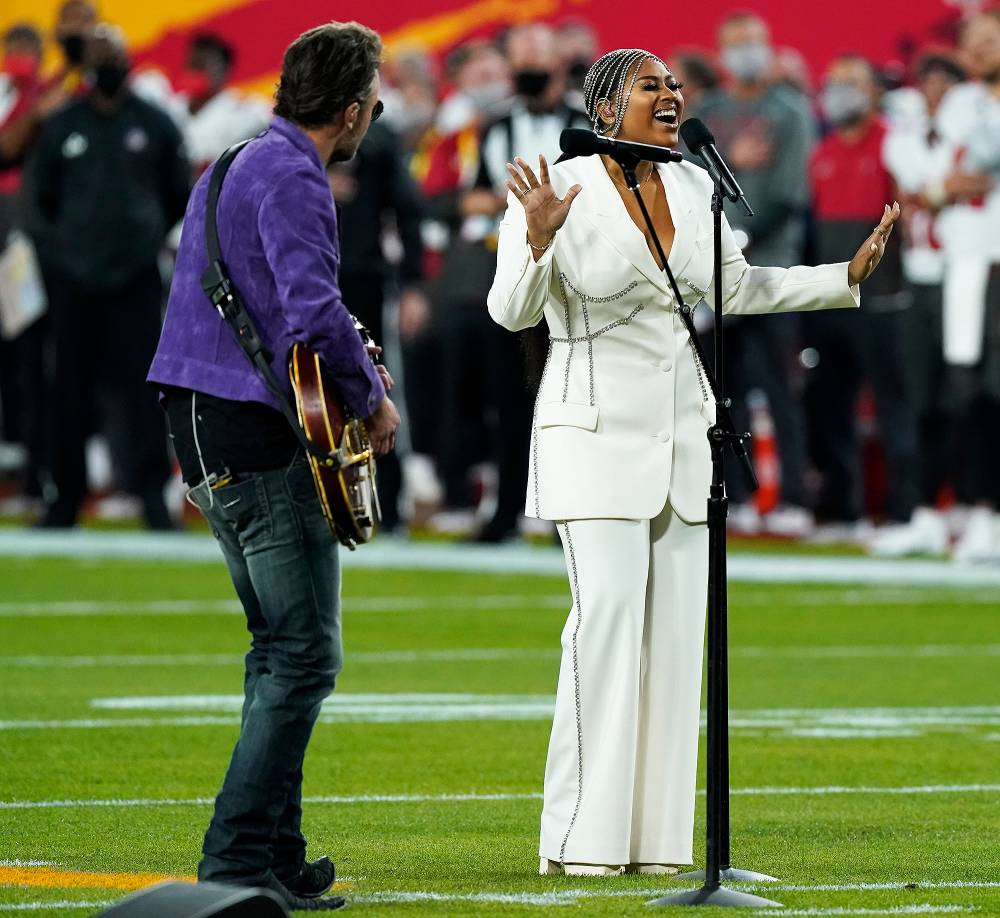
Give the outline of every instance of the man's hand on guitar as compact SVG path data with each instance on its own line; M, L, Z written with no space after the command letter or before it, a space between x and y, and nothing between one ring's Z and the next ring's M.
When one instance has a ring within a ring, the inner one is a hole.
M400 422L400 417L392 401L387 396L373 415L366 420L366 426L376 456L384 456L394 448L395 432Z
M382 364L376 364L376 370L382 382L387 393L391 391L394 386L394 380L386 367Z

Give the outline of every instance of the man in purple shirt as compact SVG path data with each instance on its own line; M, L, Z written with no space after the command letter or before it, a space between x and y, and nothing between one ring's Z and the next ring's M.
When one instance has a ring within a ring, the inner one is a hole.
M326 523L300 444L271 394L202 290L200 279L208 261L204 229L209 169L191 194L160 343L147 378L160 390L189 495L213 527L247 618L252 644L247 656L242 727L204 842L199 880L272 888L293 909L330 910L344 905L342 897L321 897L334 882L334 867L326 857L308 863L301 828L302 763L313 725L342 665L337 542ZM218 227L223 260L273 359L272 369L290 396L286 359L293 343L304 342L319 353L353 411L365 418L377 455L390 450L399 417L386 393L392 377L372 364L341 298L338 282L339 250L337 219L325 172L328 162L351 159L380 108L378 68L382 45L376 33L354 23L329 23L304 33L286 50L272 125L238 154L227 175L218 201Z

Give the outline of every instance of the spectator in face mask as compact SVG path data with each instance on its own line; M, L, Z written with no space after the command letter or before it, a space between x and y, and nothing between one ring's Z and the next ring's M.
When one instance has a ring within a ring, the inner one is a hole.
M436 62L428 52L409 47L394 56L384 65L385 79L381 93L385 103L385 119L387 124L399 134L406 150L413 150L426 130L434 121L437 103L437 71Z
M918 551L923 532L910 521L919 497L917 466L917 433L902 350L902 311L911 301L904 287L898 235L890 238L879 273L861 286L866 307L853 317L808 316L809 341L818 354L818 364L811 372L807 396L814 459L823 481L817 510L830 524L823 534L830 538L865 539L862 469L857 432L856 403L863 384L872 386L880 436L887 467L887 524L873 540L875 551L895 554ZM810 163L810 179L816 223L818 260L846 251L860 229L870 230L882 218L883 200L894 200L895 182L884 161L885 125L877 113L879 90L873 66L864 58L848 55L835 60L828 71L820 100L824 116L832 129L814 151Z
M570 20L561 24L557 29L557 41L563 57L566 70L567 88L573 106L583 107L583 87L585 78L591 66L599 55L599 39L594 29L583 20Z
M503 56L495 46L486 42L469 42L458 49L446 60L446 72L455 89L446 96L439 108L434 122L433 131L438 138L461 131L470 125L486 123L504 112L510 96L511 88L509 69Z
M191 174L177 129L165 113L133 95L127 83L129 64L120 31L110 26L98 26L87 46L88 92L49 118L25 169L25 202L48 293L54 363L52 383L50 470L56 493L41 523L55 528L73 526L87 492L84 446L96 417L107 436L122 489L142 498L146 521L152 528L171 528L162 491L170 472L163 416L144 382L159 335L162 284L156 261L167 232L184 212Z
M941 554L949 547L946 518L935 509L942 486L952 485L960 502L969 499L964 474L958 474L964 467L964 454L949 441L954 431L954 409L946 392L946 367L943 350L943 283L945 259L934 210L929 206L922 191L931 183L942 180L952 169L954 152L941 133L937 118L943 97L950 89L964 80L964 73L952 57L940 53L924 55L917 64L917 88L919 108L905 120L891 126L884 148L885 161L900 189L905 209L903 271L913 302L903 314L905 358L918 425L920 476L920 505L913 515L914 529L923 533L918 547ZM900 541L898 554L908 545ZM885 550L897 547L886 543Z
M61 48L64 56L66 70L79 76L82 72L87 41L97 24L97 15L96 6L89 0L66 0L60 8L53 34Z
M198 174L232 145L255 135L266 128L270 118L269 106L261 99L245 95L227 86L234 61L234 50L224 39L212 34L195 35L190 44L186 66L175 83L175 90L185 103L187 117L183 123L183 132L188 153Z
M480 381L496 422L489 434L489 459L497 464L498 482L496 510L477 535L481 541L496 542L516 535L523 512L523 496L526 485L532 397L525 382L525 366L517 337L493 324L483 306L496 266L496 218L506 207L507 164L517 155L534 162L541 153L552 163L560 156L559 137L565 127L592 127L585 111L573 107L567 98L566 69L554 31L546 25L532 24L513 28L507 35L505 48L516 94L509 113L490 124L483 135L476 187L462 198L463 235L479 247L480 258L476 262L476 285L467 289L461 301L453 300L455 318L444 354L446 396L461 398L460 373L471 346L480 356ZM451 494L461 493L468 450L462 428L450 431L450 448L445 473Z
M0 62L0 253L4 253L8 245L23 244L23 240L11 235L18 227L16 199L20 187L23 161L42 123L52 109L64 101L66 94L56 80L43 80L39 73L43 39L31 25L16 25L3 35L3 56ZM44 406L42 401L44 324L43 320L33 323L12 340L0 340L0 440L21 444L26 448L28 457L22 476L25 495L31 503L41 496L41 471Z
M447 439L455 430L465 431L467 444L481 428L482 408L477 396L461 400L458 392L445 399L442 378L442 340L451 340L455 303L464 304L484 294L492 254L483 246L481 230L464 239L462 202L478 174L482 128L510 109L511 84L508 63L495 45L482 40L463 44L445 59L445 75L453 88L447 92L432 127L423 134L409 165L425 200L423 234L426 249L427 297L403 296L399 305L399 327L405 366L405 392L412 452L402 460L412 523L421 526L443 507L444 497L440 476L452 454L453 446ZM467 451L451 495L451 506L464 508L467 503L464 473L469 461ZM456 384L466 394L474 392L475 377L470 383L470 368L455 368Z
M805 104L785 89L772 87L768 80L774 58L767 24L755 14L739 13L724 19L719 31L719 57L731 80L727 88L700 99L698 113L716 136L756 214L748 219L742 209L727 201L726 212L732 228L745 243L745 255L754 264L787 268L800 263L804 237L804 219L808 201L807 163L816 130ZM800 317L789 314L767 322L758 317L727 319L730 387L736 401L738 422L750 429L745 403L750 390L763 390L774 425L781 468L780 504L760 519L738 468L731 464L727 484L735 505L732 512L733 528L750 533L761 527L775 535L801 536L810 532L812 521L805 493L807 425L792 378L799 343Z
M3 36L3 56L0 62L0 195L7 196L16 193L20 183L20 163L36 125L40 123L45 114L38 104L46 89L46 82L41 79L39 72L42 53L42 42L40 34L28 24L11 27ZM7 208L0 203L0 249L6 239L8 227L4 218Z
M1000 452L1000 9L971 16L960 34L960 55L973 79L948 91L941 103L936 123L953 152L952 170L943 178L927 184L924 192L931 206L940 209L937 224L945 255L944 298L944 351L951 378L950 405L959 413L960 447L968 458L970 496L975 505L953 554L960 561L996 561L1000 555L1000 478L997 473L997 457Z
M21 25L10 28L3 38L3 59L0 77L0 195L15 195L20 184L20 167L44 120L67 100L69 93L65 85L66 70L48 79L42 78L40 72L43 47L40 34L31 25ZM0 247L6 238L6 232L0 224ZM73 9L83 5L70 3L63 7Z

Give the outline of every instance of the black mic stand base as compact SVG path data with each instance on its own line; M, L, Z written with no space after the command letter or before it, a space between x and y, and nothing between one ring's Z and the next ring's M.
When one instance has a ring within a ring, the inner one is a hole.
M698 906L752 908L782 908L781 904L763 897L719 886L711 887L707 885L697 889L676 893L648 902L650 906L668 907L673 906Z

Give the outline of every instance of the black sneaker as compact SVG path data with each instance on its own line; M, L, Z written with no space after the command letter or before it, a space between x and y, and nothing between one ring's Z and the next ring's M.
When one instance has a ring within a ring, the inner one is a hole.
M284 902L287 908L292 911L329 911L341 909L347 905L346 900L342 897L305 898L292 892L273 875L269 874L267 881L261 885L277 894Z
M291 878L282 881L284 886L292 893L303 898L313 899L323 895L333 886L336 878L335 866L328 857L324 856L313 861L304 863L298 874Z

